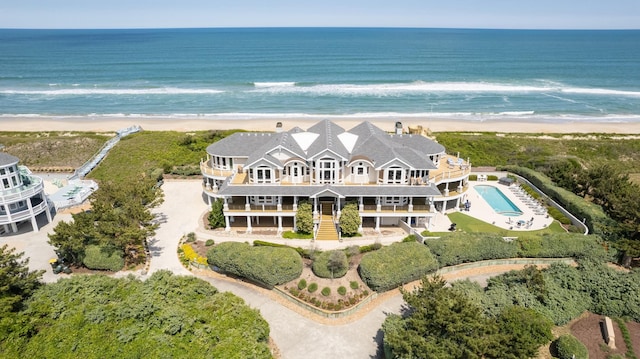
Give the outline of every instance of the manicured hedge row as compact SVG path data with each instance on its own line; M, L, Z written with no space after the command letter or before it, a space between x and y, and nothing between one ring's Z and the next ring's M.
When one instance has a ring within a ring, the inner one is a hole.
M439 239L431 239L425 240L425 244L436 257L441 267L456 265L462 263L493 259L512 258L518 256L518 246L511 242L507 242L500 236L496 234L478 233L452 233L441 236Z
M524 177L539 189L556 201L562 204L564 208L580 219L585 218L587 226L592 234L599 235L606 239L609 234L613 232L616 225L615 221L608 217L601 207L597 205L587 201L583 198L569 191L555 185L548 177L543 174L528 168L516 166L504 166L500 169L509 171Z
M569 233L556 233L554 234L547 234L542 236L530 237L521 237L516 240L519 248L518 257L543 258L557 258L564 257L581 258L604 259L608 257L607 251L604 246L600 237L593 235L586 236L581 234Z
M116 272L122 269L124 265L123 253L119 250L104 248L97 245L88 245L85 250L85 256L82 263L89 269L98 270L107 270Z
M578 258L587 258L599 260L610 258L613 254L609 254L605 248L600 237L592 235L587 236L573 233L559 233L528 237L523 236L509 243L496 234L476 233L451 233L436 239L425 239L425 244L436 257L441 267L456 265L463 263L494 259L499 259L519 257L530 258L561 258L565 257Z
M207 257L209 265L217 267L224 272L246 278L252 281L264 284L268 287L272 287L296 279L301 275L303 266L301 257L296 251L290 248L270 247L253 247L246 243L230 242L227 242L216 245L207 252Z
M386 291L404 284L418 279L431 272L435 271L438 266L436 260L428 248L416 242L406 242L404 243L395 243L389 246L384 247L377 251L369 253L363 256L358 269L360 275L364 282L372 289L376 291Z

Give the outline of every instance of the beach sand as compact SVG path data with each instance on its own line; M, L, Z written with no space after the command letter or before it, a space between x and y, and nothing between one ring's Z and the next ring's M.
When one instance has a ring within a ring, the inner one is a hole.
M185 132L203 130L242 129L252 131L274 131L277 122L282 122L283 129L287 130L297 126L305 130L322 119L330 119L347 130L361 122L366 120L385 130L393 131L395 122L401 121L406 132L409 127L421 126L434 132L453 132L457 131L472 132L533 133L597 133L640 134L640 122L603 123L593 122L531 122L505 119L497 121L469 121L452 119L424 118L409 117L411 118L367 117L363 119L325 116L315 118L271 117L240 118L208 117L198 117L186 118L91 116L93 117L18 117L2 116L0 120L0 131L26 131L30 132L47 131L72 131L109 132L139 124L143 129L152 131L169 130Z

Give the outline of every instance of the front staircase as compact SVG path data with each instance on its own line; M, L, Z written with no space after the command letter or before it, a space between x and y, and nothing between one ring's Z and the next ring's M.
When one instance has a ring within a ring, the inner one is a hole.
M334 223L331 215L326 214L322 214L318 229L316 236L316 240L338 240L338 234Z

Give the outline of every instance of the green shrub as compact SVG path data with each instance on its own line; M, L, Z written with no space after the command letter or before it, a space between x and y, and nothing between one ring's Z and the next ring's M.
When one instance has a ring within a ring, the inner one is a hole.
M405 243L395 243L390 246L384 247L377 251L364 255L358 269L360 275L364 282L372 289L378 291L385 291L399 286L406 283L416 280L437 269L438 265L436 260L428 248L416 242L409 242Z
M564 334L557 339L554 343L558 357L558 358L563 359L587 359L589 358L587 349L584 344L580 342L577 338L569 334Z
M186 241L187 243L191 243L195 242L197 238L196 239L196 234L193 232L189 232L191 233L188 233L186 237L187 237Z
M215 241L212 239L208 239L207 241L206 239L205 246L209 247L215 244Z
M415 242L416 240L416 236L414 235L409 235L402 239L402 242Z
M488 175L487 177L487 181L498 181L498 176L494 175Z
M305 279L303 278L304 279L300 279L300 281L299 281L297 286L299 290L302 290L307 287L307 283Z
M315 259L313 263L312 269L315 275L322 278L339 278L345 275L349 266L347 257L344 251L340 250L321 252Z
M338 293L343 296L345 295L347 291L346 287L342 286L340 286L337 290Z
M532 237L520 237L515 241L519 248L518 253L518 257L541 258L558 258L562 257L583 258L589 258L599 260L603 260L607 257L607 253L602 244L601 239L597 236L585 236L581 234L567 233L555 233Z
M208 219L209 225L212 229L221 228L226 226L225 216L223 211L224 209L224 203L222 199L217 199L212 202L211 211L209 212Z
M103 247L96 245L90 245L85 248L85 256L83 260L83 263L87 268L95 270L102 270L117 271L121 270L124 266L123 252L119 250Z
M306 233L289 231L285 231L282 233L282 237L286 239L312 239L313 237L313 233Z
M304 249L300 247L292 247L282 244L263 241L258 240L254 240L253 243L254 246L265 246L269 247L286 248L290 248L295 250L301 257L311 259L312 251Z
M425 240L425 244L436 257L441 267L455 265L468 262L473 262L492 259L512 258L517 256L518 252L518 247L511 242L506 242L502 237L497 234L479 233L457 233L443 234L439 239L433 239Z
M321 294L324 296L329 296L331 292L330 288L329 287L325 287L321 290Z
M470 174L468 178L469 181L477 181L477 174Z
M366 245L359 247L360 253L365 253L377 250L381 248L382 247L381 243L380 243L377 242L370 245Z
M268 247L252 247L246 243L230 242L225 242L211 248L207 253L208 261L210 265L218 267L224 272L246 278L270 287L288 282L299 277L302 271L302 260L299 254L294 250L290 248Z
M359 212L358 204L355 202L350 202L345 205L341 212L339 223L340 229L343 236L348 237L352 237L356 235L360 226L361 218Z
M315 292L318 288L318 287L317 283L313 282L311 283L310 283L307 289L309 293L311 293Z
M359 283L356 281L350 281L350 288L355 290L359 288Z
M303 202L298 205L296 216L296 225L298 233L308 234L312 234L314 225L313 220L312 205L308 202Z

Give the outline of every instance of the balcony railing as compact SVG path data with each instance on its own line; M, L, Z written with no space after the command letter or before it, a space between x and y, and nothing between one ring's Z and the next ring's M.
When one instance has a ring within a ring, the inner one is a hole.
M271 205L251 204L248 211L253 212L289 212L293 211L293 205L281 205L281 210L279 210L277 205ZM228 204L228 212L247 212L246 204Z
M0 204L6 204L13 203L30 198L39 193L43 191L44 188L42 180L38 177L32 176L27 176L30 182L28 185L24 185L20 187L4 191L0 191Z
M208 162L204 161L200 162L200 168L203 175L206 175L219 178L222 179L230 176L234 173L232 172L234 171L230 170L215 169L210 166Z
M31 213L28 208L18 212L11 213L11 220L9 220L9 215L0 215L0 224L6 224L24 220L31 218ZM33 214L37 215L39 214L48 208L46 202L43 201L38 204L32 207Z

